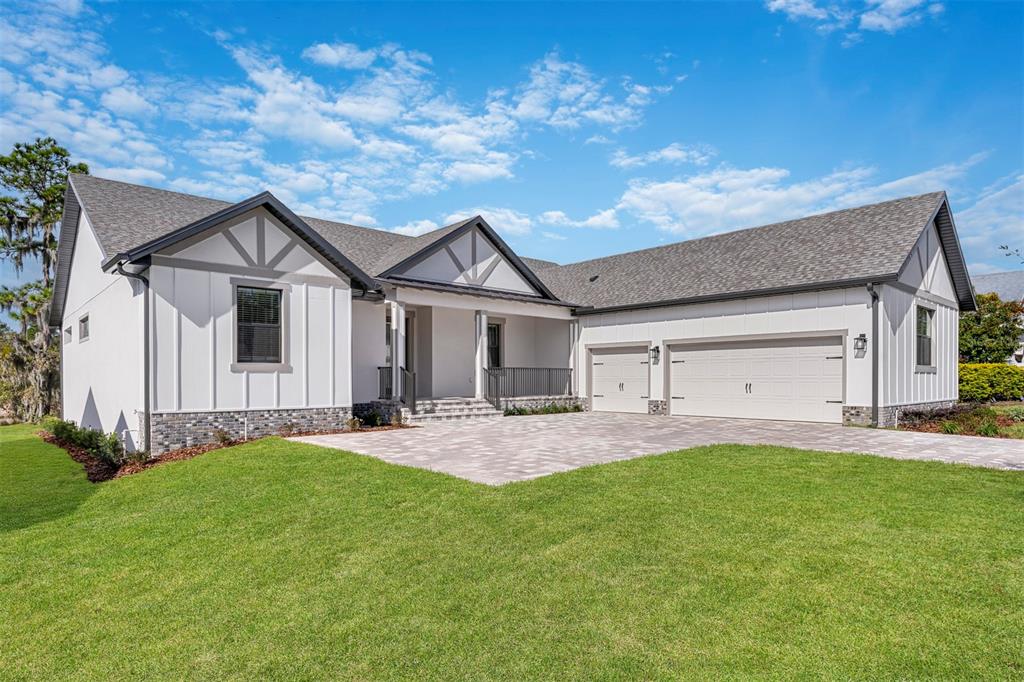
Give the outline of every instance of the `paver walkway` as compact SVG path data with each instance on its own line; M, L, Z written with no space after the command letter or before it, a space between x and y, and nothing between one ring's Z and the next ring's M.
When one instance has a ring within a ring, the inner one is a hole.
M590 465L704 445L721 443L764 444L828 451L866 453L901 459L929 460L1024 471L1024 441L846 427L836 425L769 421L598 413L574 413L430 424L413 429L302 437L292 439L374 456L389 462L443 472L477 482L495 485L529 479Z

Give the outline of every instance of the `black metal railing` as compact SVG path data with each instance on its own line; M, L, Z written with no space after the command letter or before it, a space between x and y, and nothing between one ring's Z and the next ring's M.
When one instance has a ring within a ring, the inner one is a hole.
M378 398L382 400L391 400L393 395L392 386L393 381L392 369L390 366L377 367L378 373Z
M572 396L572 368L546 368L503 367L486 369L486 397L496 408L500 409L502 401L509 398L540 396Z
M416 412L416 377L415 373L403 367L400 371L400 401L407 406L414 415Z
M415 415L416 409L416 376L414 372L402 367L399 374L399 383L398 400L409 407ZM392 366L378 367L378 396L380 400L392 400L394 396Z

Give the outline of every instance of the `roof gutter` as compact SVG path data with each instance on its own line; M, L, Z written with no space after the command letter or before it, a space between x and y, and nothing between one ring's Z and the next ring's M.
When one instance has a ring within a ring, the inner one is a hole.
M868 283L866 287L871 298L872 318L872 328L871 339L872 349L871 406L871 426L877 428L879 424L879 367L880 363L879 350L879 309L880 297L875 288L875 283Z
M704 295L691 297L596 308L580 306L574 309L574 314L580 316L635 310L649 309L682 305L760 297L829 289L841 289L893 281L899 277L895 273L867 278L855 278L781 287Z

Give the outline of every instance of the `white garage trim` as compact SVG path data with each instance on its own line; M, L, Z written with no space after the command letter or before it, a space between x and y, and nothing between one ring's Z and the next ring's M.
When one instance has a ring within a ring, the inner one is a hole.
M778 334L720 340L692 339L682 343L668 343L664 373L668 414L679 415L807 421L842 423L846 392L846 333L817 332L798 334Z
M651 342L622 342L587 346L588 386L588 394L592 411L648 413L651 383L650 352ZM608 383L609 377L601 376L605 366L611 374L616 375L611 382L615 387L601 386ZM634 362L638 365L642 365L642 369L633 366ZM626 374L638 375L631 377Z

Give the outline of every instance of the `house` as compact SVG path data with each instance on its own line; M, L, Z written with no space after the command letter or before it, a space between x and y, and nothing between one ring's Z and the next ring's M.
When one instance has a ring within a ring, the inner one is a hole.
M1002 301L1016 301L1024 304L1024 271L1010 271L975 276L973 282L977 293L995 293ZM1024 336L1022 336L1016 349L1007 360L1008 365L1024 366Z
M402 410L415 420L501 414L494 407L555 401L578 402L587 410L887 425L907 406L944 406L957 401L957 313L976 307L946 195L931 193L567 265L519 257L479 215L418 237L299 216L268 192L234 203L72 174L66 195L51 320L63 330L63 415L88 427L122 433L128 446L157 452L210 440L217 429L236 436L339 428L350 415Z

